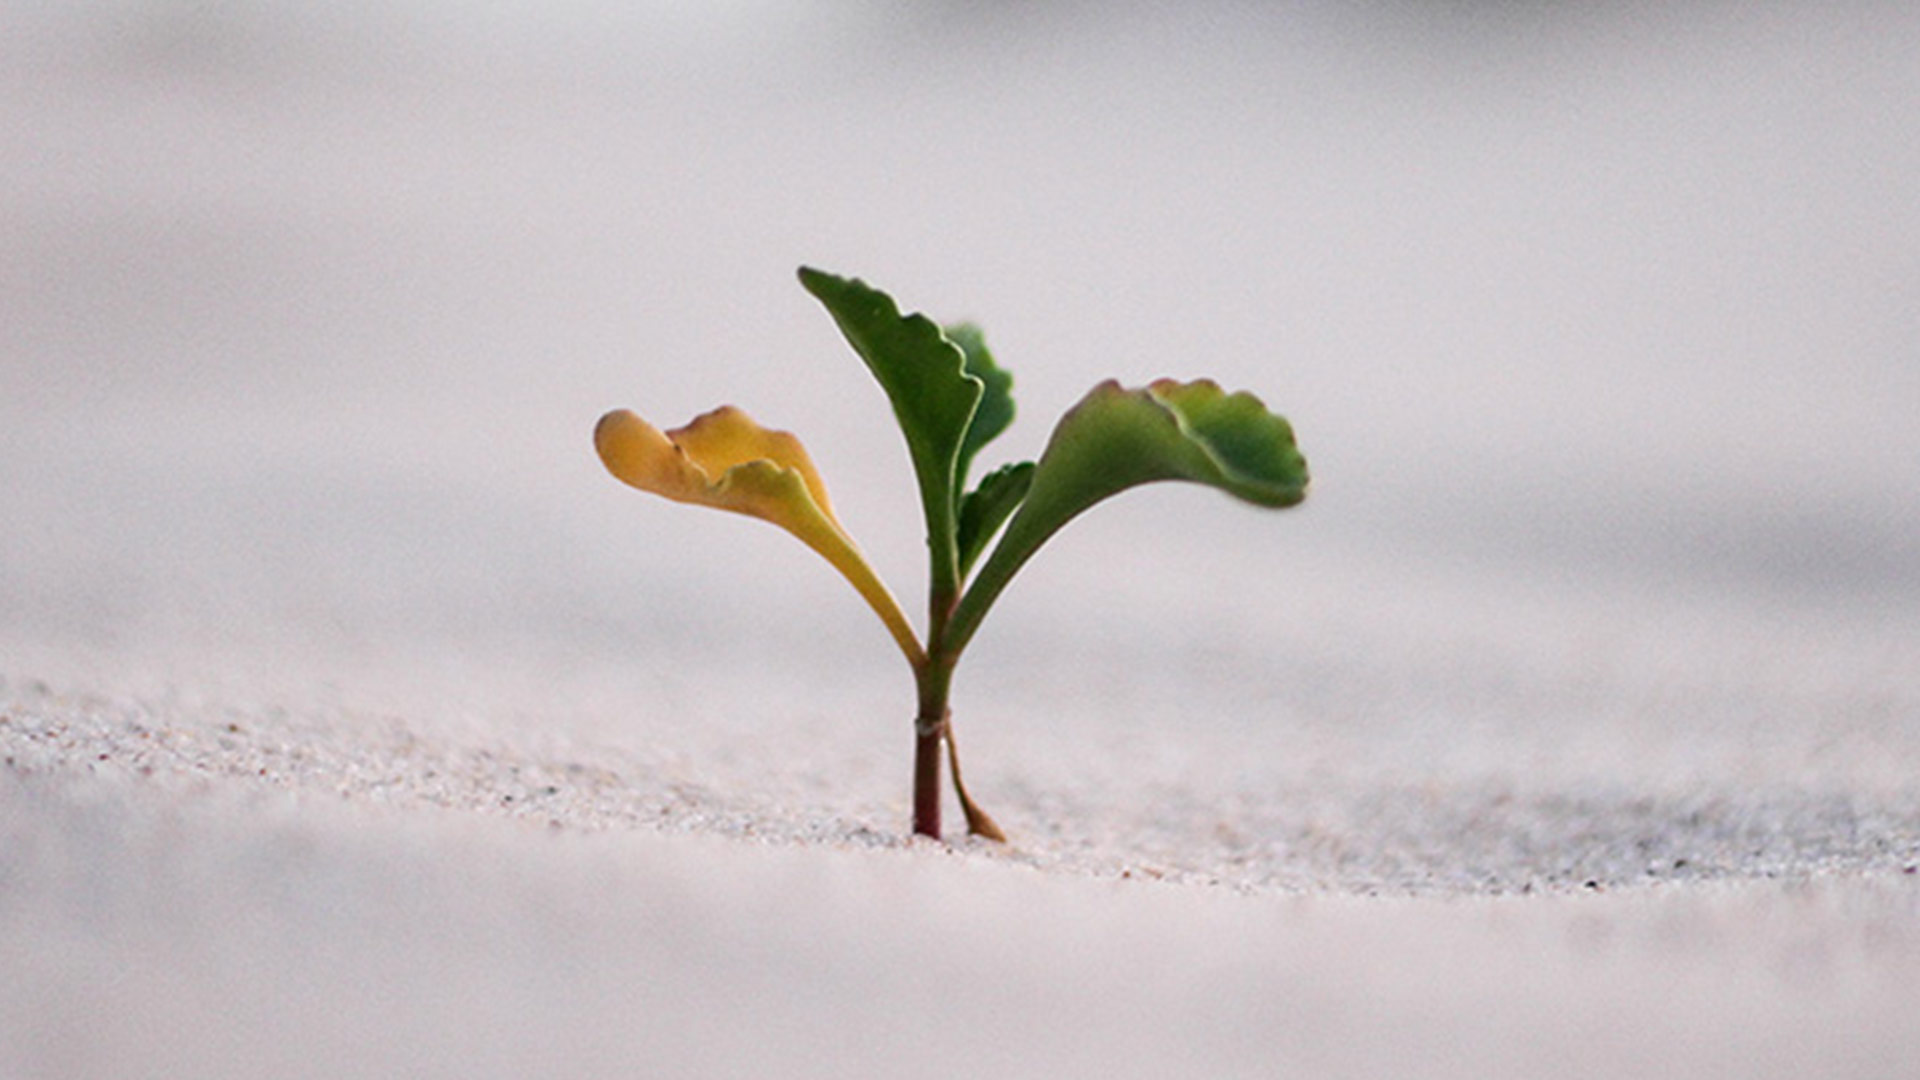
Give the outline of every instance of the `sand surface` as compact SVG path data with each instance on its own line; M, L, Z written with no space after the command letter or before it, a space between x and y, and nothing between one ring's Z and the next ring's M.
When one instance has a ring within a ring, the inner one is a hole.
M0 1060L0 1077L511 1076L1911 1076L1920 1051L1920 324L1918 17L1870 5L1585 16L1544 6L1390 5L885 13L827 5L492 10L424 2L387 13L0 5ZM912 684L884 632L828 569L772 528L640 497L600 472L587 433L614 406L672 425L725 400L807 440L847 524L912 611L923 574L910 472L878 391L790 274L801 261L867 276L940 317L978 317L1016 379L1022 418L987 458L1035 455L1055 415L1100 377L1209 376L1256 391L1297 423L1317 484L1304 508L1274 515L1173 485L1134 493L1075 522L1010 588L964 659L954 701L970 785L1013 842L906 840Z

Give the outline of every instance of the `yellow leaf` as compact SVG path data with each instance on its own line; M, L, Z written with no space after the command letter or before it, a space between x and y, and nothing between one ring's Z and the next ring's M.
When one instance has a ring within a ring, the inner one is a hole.
M662 432L628 410L617 410L602 417L595 429L595 444L602 461L615 477L638 489L671 499L758 517L789 531L840 571L880 617L912 664L924 660L923 650L898 605L833 514L827 492L802 443L790 433L763 428L737 407L723 406L698 417L684 427Z

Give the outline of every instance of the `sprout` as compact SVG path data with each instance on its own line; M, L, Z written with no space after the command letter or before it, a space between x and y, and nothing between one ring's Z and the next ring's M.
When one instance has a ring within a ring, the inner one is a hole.
M664 434L625 409L604 415L595 431L596 449L611 474L637 488L672 499L760 517L794 534L842 573L885 624L913 669L917 691L913 831L939 837L942 750L971 833L1002 841L1003 832L964 790L953 740L949 696L954 667L986 613L1014 575L1050 537L1086 509L1123 490L1158 480L1184 480L1213 486L1258 506L1282 509L1305 497L1309 472L1288 424L1249 393L1228 393L1210 380L1181 382L1165 378L1131 390L1111 380L1099 384L1061 418L1038 462L1011 463L989 472L970 490L966 483L975 454L1013 422L1012 377L997 366L977 326L942 327L921 314L902 315L890 296L861 282L802 267L799 280L826 308L887 395L906 442L920 491L930 554L928 623L924 644L834 514L824 485L798 438L761 427L735 407L724 406Z

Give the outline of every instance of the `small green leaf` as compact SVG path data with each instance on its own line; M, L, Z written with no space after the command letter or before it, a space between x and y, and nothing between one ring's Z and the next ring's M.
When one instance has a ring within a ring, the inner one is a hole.
M892 298L858 279L848 279L803 266L798 273L802 285L824 305L887 394L907 442L922 497L935 576L934 588L957 589L958 567L956 541L958 471L961 449L984 391L982 379L968 373L965 353L931 320L921 314L902 315Z
M1186 383L1163 378L1144 388L1126 389L1110 380L1097 386L1060 420L1032 476L1030 490L956 612L949 635L949 647L957 654L1006 583L1046 540L1082 511L1127 488L1160 480L1186 480L1217 487L1246 501L1272 508L1292 506L1305 498L1309 474L1288 422L1247 392L1228 394L1209 379Z
M962 577L968 572L987 544L1025 497L1030 486L1035 466L1031 461L1003 466L983 478L978 488L962 498L958 518L958 552Z
M982 397L964 436L956 467L955 489L965 488L971 463L978 450L1005 431L1015 417L1015 408L1011 392L1013 381L1011 374L998 367L979 327L971 322L947 326L944 333L965 355L965 372L983 383Z

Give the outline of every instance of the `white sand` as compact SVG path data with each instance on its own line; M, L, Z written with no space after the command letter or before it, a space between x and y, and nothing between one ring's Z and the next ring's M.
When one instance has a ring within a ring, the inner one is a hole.
M590 6L478 25L425 3L404 15L0 9L0 1076L1910 1076L1920 1055L1920 392L1912 359L1920 18L1850 5L1798 13L1604 17L1309 5L1276 13L940 16L653 12L610 25ZM1141 491L1076 522L1009 591L964 662L954 702L972 789L1014 836L1011 846L905 841L909 682L884 634L836 578L773 529L640 498L600 474L586 436L600 410L628 405L668 424L727 399L808 440L846 520L905 599L921 579L909 472L877 393L788 275L800 260L870 276L914 305L980 318L1020 383L1008 455L1037 452L1051 418L1098 377L1218 374L1295 418L1319 485L1303 510L1268 516L1199 490Z
M1021 836L1012 852L900 842L896 815L863 821L803 812L815 800L790 782L786 806L698 791L604 751L547 759L478 739L451 745L413 738L404 719L311 724L276 711L143 707L30 690L10 695L4 713L4 989L0 989L0 1057L25 1076L620 1075L877 1075L965 1068L995 1075L1586 1075L1899 1076L1915 1053L1913 965L1920 960L1920 887L1886 850L1901 845L1911 868L1914 825L1862 806L1790 801L1753 820L1710 800L1588 805L1575 840L1542 809L1510 808L1472 825L1453 820L1391 833L1359 822L1325 841L1351 849L1325 886L1287 895L1155 882L1113 819L1056 819L1014 798L997 806L1016 829L1086 827L1110 838L1098 856ZM1475 851L1480 874L1550 878L1567 863L1612 867L1587 851L1653 843L1646 869L1589 889L1558 881L1525 896L1431 887L1421 897L1365 898L1360 882L1407 872L1397 861ZM628 821L668 794L688 803L661 821ZM1218 813L1219 829L1254 830L1242 799ZM1687 852L1722 881L1673 870L1670 853ZM1478 802L1474 792L1437 793L1430 803ZM1137 845L1164 841L1163 821Z
M972 1071L1005 1076L1564 1075L1899 1076L1912 1060L1916 891L1910 881L1872 875L1492 900L1247 899L1208 889L1056 878L923 846L869 850L765 847L630 831L585 836L468 815L383 809L308 795L166 792L122 778L60 785L8 777L3 795L10 820L30 820L28 836L10 835L1 1048L16 1075L762 1075L829 1076Z

